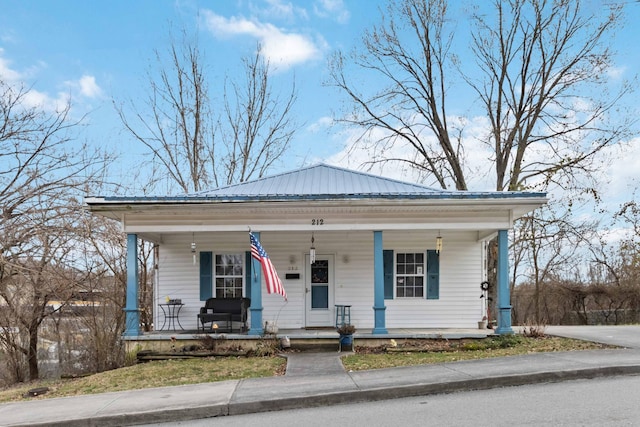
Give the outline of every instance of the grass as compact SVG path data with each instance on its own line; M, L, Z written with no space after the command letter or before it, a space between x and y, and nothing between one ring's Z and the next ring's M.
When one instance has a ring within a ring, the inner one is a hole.
M342 360L346 370L353 371L449 362L510 356L542 352L572 351L581 350L612 348L612 346L584 341L555 337L543 337L533 338L520 335L509 335L478 340L463 340L459 341L433 340L428 342L412 341L403 341L382 349L374 349L372 353L357 353L345 356Z
M275 356L253 357L226 357L157 361L138 364L77 379L43 380L20 384L0 391L0 402L21 400L28 390L46 386L51 390L37 398L49 398L169 386L282 375L286 368L286 359ZM610 346L582 341L553 337L529 338L519 335L513 335L477 340L463 340L457 341L437 340L421 341L403 340L396 342L391 340L388 346L371 349L358 348L358 352L341 358L346 370L363 370L496 357L508 356L540 352L564 351L609 348Z
M243 357L218 357L177 360L167 360L144 363L104 372L80 378L55 380L43 380L20 384L0 391L0 402L22 400L25 393L29 390L41 387L47 387L51 390L40 398L50 398L158 387L192 384L248 378L268 377L283 374L286 367L286 360L281 357Z

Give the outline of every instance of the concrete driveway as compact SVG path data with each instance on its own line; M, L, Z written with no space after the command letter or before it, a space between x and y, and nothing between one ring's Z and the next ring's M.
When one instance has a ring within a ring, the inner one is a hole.
M563 337L572 338L601 343L636 349L640 349L640 325L622 325L618 326L547 326L545 330L545 334Z

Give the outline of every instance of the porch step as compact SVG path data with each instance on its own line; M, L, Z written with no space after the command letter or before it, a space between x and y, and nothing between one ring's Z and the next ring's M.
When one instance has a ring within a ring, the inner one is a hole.
M302 339L290 338L290 348L293 350L303 352L334 352L338 350L339 339L336 336L335 338L309 339Z

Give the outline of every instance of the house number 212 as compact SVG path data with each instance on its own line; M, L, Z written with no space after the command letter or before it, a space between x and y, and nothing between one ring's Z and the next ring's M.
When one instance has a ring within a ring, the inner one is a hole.
M319 226L324 224L324 219L318 218L320 219L312 219L311 222L312 225L316 225Z

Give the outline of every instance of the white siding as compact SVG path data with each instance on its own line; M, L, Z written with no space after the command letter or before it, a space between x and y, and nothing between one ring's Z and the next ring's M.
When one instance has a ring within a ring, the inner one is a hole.
M477 322L482 316L482 305L480 285L482 278L482 244L476 241L474 232L443 233L443 249L440 254L440 288L439 299L433 300L410 298L399 298L392 300L385 300L386 310L386 328L438 328L442 327L453 328L468 328L477 327ZM384 248L402 252L417 252L425 249L421 233L383 233ZM435 236L425 238L427 246L434 246Z
M481 245L472 232L443 232L444 247L440 257L440 297L437 301L420 298L386 300L386 328L475 327L481 316L480 284L482 276L481 259ZM374 328L373 231L339 232L324 232L320 230L315 233L315 245L318 255L334 255L335 286L330 308L335 304L351 305L351 322L361 329ZM311 244L311 234L306 232L261 232L261 241L281 277L288 296L286 303L280 295L269 295L262 286L263 321L274 320L280 328L305 328L305 288L307 283L305 260ZM190 250L191 234L164 234L160 249L158 291L156 301L161 304L166 297L180 298L185 305L181 310L180 321L186 329L195 329L197 325L197 314L203 302L199 300L199 261L194 265ZM198 233L195 237L198 251L210 251L214 253L243 253L249 250L248 233ZM421 252L434 248L437 233L385 231L383 235L383 248L403 252ZM300 280L285 280L286 273L300 273ZM155 325L162 326L161 313Z

